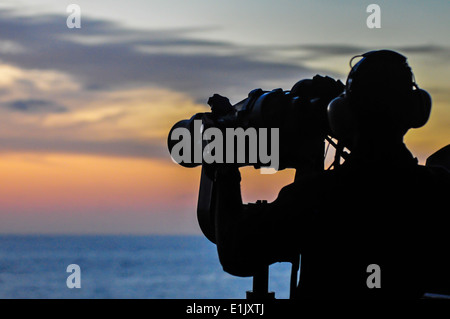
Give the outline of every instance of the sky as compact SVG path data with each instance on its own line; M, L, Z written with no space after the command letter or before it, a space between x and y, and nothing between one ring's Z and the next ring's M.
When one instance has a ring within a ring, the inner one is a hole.
M381 29L368 29L366 7L373 2L317 0L293 1L244 0L214 1L149 0L107 1L2 0L0 8L0 234L201 234L196 218L196 203L201 170L182 168L171 161L166 145L167 134L174 123L195 113L209 111L205 101L215 92L227 96L234 102L241 101L254 87L269 90L276 88L290 89L296 81L321 74L345 81L351 57L374 49L394 49L407 56L418 84L433 96L433 111L426 127L408 132L404 141L421 163L434 152L450 142L450 3L446 0L414 1L376 1L381 9ZM282 171L272 175L262 175L252 168L242 169L244 201L274 200L280 188L293 180L293 171ZM81 28L69 29L66 24L67 5L77 3L81 9Z

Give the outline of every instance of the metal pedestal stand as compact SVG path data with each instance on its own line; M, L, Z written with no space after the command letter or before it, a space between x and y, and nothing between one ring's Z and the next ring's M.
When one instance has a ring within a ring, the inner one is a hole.
M253 291L246 291L246 299L257 299L262 300L275 299L275 292L268 292L269 272L269 266L265 266L260 272L256 273L253 277Z

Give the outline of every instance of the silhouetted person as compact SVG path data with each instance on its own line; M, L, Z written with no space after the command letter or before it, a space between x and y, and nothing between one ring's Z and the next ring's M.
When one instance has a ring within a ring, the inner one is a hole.
M448 257L448 196L450 189L450 174L444 169L421 166L404 145L403 138L408 129L423 126L428 119L431 103L428 94L417 87L405 57L392 51L383 50L366 53L349 74L344 95L330 103L328 110L330 126L334 133L352 151L349 157L339 169L297 176L295 182L283 188L275 201L263 207L255 208L242 206L239 169L229 165L220 166L216 174L218 201L216 236L219 257L225 271L238 276L252 276L261 266L280 261L291 261L301 254L301 274L296 296L302 298L418 298L426 292L441 292L450 290L447 272L450 272ZM374 264L380 267L380 288L369 288L367 281L373 271L367 267Z

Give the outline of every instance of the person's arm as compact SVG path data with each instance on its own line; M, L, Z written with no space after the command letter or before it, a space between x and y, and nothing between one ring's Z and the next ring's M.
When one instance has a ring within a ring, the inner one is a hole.
M261 268L277 261L290 261L298 257L300 236L300 214L297 210L298 193L294 184L283 189L275 202L264 205L243 205L240 188L240 174L238 168L233 166L225 166L217 169L215 176L216 187L215 204L216 242L220 261L225 271L236 276L251 276Z

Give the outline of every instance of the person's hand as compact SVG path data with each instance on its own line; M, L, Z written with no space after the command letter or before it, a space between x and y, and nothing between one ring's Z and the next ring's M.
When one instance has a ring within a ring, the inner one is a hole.
M218 117L225 115L231 111L233 110L233 108L227 97L222 96L218 94L214 94L213 96L209 98L207 103L211 106L211 110L213 114L214 115Z
M291 90L291 92L294 96L298 96L306 99L317 98L324 98L330 100L336 97L343 92L345 87L343 83L339 80L335 80L328 76L315 75L312 79L305 79L300 81L295 84Z
M332 78L328 76L322 77L324 76L317 75L313 77L312 83L316 91L320 96L333 98L337 96L343 92L345 86L344 85L340 80L337 80L337 81Z

